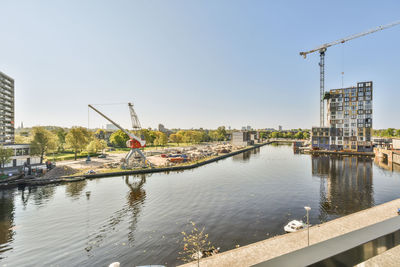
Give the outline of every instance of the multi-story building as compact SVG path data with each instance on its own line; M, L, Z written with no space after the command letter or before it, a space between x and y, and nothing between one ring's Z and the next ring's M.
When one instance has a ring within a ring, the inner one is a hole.
M0 144L10 144L14 143L14 80L10 77L1 72L0 73Z
M312 132L312 146L322 149L333 150L341 150L365 152L372 151L371 133L372 131L372 115L373 85L371 81L368 82L359 82L356 87L352 87L339 89L333 89L328 93L324 94L327 101L328 112L327 113L328 127L313 127Z

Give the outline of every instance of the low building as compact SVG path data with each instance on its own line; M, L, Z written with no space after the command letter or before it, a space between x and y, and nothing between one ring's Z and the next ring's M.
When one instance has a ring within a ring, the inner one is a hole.
M232 145L239 146L248 146L254 144L254 132L253 135L253 140L251 140L252 138L252 133L248 131L236 131L232 133L232 140L231 138Z
M5 168L12 167L17 167L24 166L24 164L30 165L39 164L40 162L40 157L30 155L30 145L28 144L6 144L2 146L5 148L12 149L13 151L13 155L11 159L11 163L5 164Z
M392 140L392 145L393 149L398 150L400 150L400 139L394 138Z

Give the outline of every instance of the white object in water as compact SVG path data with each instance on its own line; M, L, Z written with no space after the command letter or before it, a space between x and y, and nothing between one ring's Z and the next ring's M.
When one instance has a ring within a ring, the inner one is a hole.
M302 229L307 227L307 225L301 221L295 220L291 220L284 228L284 230L287 232L295 232Z
M110 264L109 267L120 267L120 263L118 262L114 262Z

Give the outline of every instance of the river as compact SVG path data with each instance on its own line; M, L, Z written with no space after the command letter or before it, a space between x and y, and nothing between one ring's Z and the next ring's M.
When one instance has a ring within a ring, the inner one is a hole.
M204 227L212 243L223 251L285 233L282 228L291 219L304 219L306 205L311 206L310 223L316 224L359 211L400 197L400 172L385 170L369 158L361 157L313 156L294 154L290 146L267 145L263 147L188 171L96 179L66 184L0 191L0 265L8 266L106 266L115 260L128 265L161 264L172 266L182 263L177 258L182 248L182 231L188 231L192 220L200 228Z

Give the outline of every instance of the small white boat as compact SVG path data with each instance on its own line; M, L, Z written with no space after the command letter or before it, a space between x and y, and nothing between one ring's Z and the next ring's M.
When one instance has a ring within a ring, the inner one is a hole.
M306 228L307 226L304 222L296 220L293 220L289 222L284 228L285 231L291 233L291 232L295 232L302 229Z

